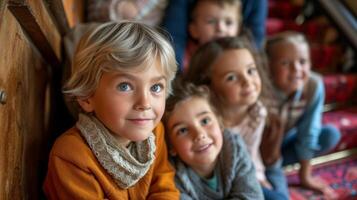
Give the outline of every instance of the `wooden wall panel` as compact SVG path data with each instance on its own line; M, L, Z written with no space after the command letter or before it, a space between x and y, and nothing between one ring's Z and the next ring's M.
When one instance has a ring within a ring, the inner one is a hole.
M26 5L27 3L33 12L33 14L38 22L45 35L59 59L61 58L60 45L61 47L61 36L54 22L52 17L53 17L49 12L48 8L44 1L42 1L26 0Z
M25 75L27 72L27 67L18 67L28 65L30 62L28 52L32 52L24 39L24 38L16 21L11 14L6 8L4 12L0 29L0 39L2 48L0 48L0 89L6 92L7 97L5 104L0 105L0 160L1 158L0 165L0 185L5 186L0 188L0 199L22 199L23 189L22 172L23 168L22 163L23 141L27 131L24 118L27 118L27 113L23 108L27 102L24 101L28 99L27 92L28 90Z
M42 179L46 168L46 164L48 149L48 139L50 134L46 128L50 122L51 111L54 106L50 100L52 94L53 84L52 79L59 74L52 74L52 67L47 64L37 48L38 44L32 44L32 40L26 30L21 27L19 21L27 19L15 18L8 8L10 1L0 1L0 42L1 46L0 51L0 91L4 91L7 97L6 102L0 105L0 200L15 199L39 199L41 196ZM61 50L61 38L52 20L43 1L26 1L25 3L31 11L46 38L56 55L60 56Z

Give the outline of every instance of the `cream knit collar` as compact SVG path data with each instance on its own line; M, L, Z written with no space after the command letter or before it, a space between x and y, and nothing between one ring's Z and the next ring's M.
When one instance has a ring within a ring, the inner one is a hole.
M139 142L131 142L128 147L121 146L116 143L116 139L114 137L108 130L95 116L87 114L80 114L76 125L87 142L95 156L102 166L112 177L120 188L127 189L135 184L146 174L154 160L156 147L154 134L151 134L146 140Z

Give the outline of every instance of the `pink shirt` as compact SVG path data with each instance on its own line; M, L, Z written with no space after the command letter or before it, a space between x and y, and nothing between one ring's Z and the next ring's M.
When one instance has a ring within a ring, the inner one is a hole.
M234 133L240 134L245 142L248 151L255 166L257 179L260 181L266 181L265 172L265 168L262 161L259 148L261 141L265 124L267 113L266 109L260 101L252 106L249 112L241 122L241 123L228 128Z

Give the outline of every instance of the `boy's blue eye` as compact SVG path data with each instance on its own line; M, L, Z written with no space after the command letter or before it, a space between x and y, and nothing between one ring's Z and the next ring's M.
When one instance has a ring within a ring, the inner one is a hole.
M206 117L201 120L201 125L205 125L204 126L209 124L211 120L209 117Z
M121 91L128 91L132 89L132 88L129 83L123 82L124 83L120 83L117 87L118 90Z
M160 92L163 90L163 85L161 84L155 84L151 87L151 91L155 93L159 93Z

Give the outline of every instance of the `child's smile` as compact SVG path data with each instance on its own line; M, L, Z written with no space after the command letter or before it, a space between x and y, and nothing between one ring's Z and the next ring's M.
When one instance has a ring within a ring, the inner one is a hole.
M224 103L228 106L248 106L255 103L259 96L261 89L261 82L253 57L247 49L238 49L234 50L228 50L222 53L215 61L212 66L212 81L211 86L215 93L224 99Z
M126 139L128 142L133 141L141 141L146 139L151 133L162 117L164 110L166 90L166 80L158 62L154 62L152 66L140 66L131 70L120 71L116 72L104 72L99 83L98 87L93 95L86 100L87 104L87 112L94 112L98 119L120 140Z
M168 129L170 142L172 145L173 150L184 162L192 167L198 174L206 174L201 169L202 166L206 166L211 169L214 167L218 156L221 150L223 141L222 137L222 133L217 120L209 105L205 99L194 97L189 98L177 104L168 121Z

